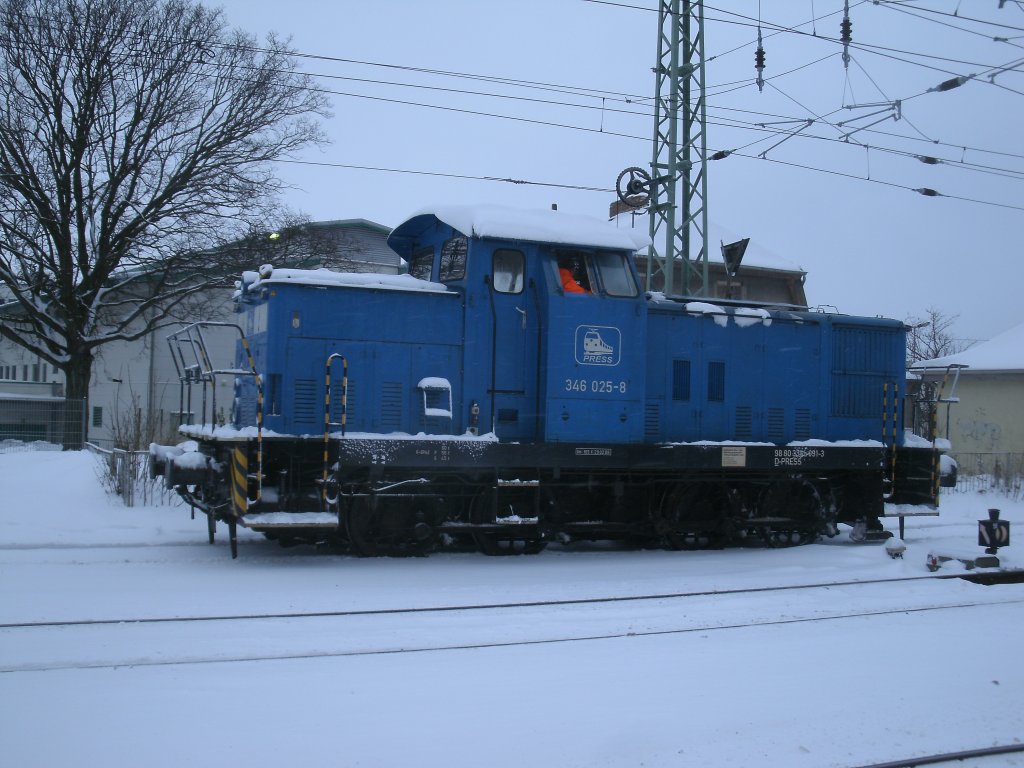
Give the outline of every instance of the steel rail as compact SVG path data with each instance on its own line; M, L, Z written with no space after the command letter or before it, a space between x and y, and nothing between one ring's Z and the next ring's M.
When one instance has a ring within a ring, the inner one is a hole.
M963 574L950 575L937 574L920 576L826 582L803 584L683 592L562 599L450 605L298 612L129 618L0 623L0 629L16 629L53 627L148 624L286 619L323 618L418 614L572 606L724 596L897 583L942 579L962 578Z
M360 649L232 656L189 657L174 659L138 659L121 661L69 664L32 664L15 667L0 667L0 674L80 670L181 666L249 662L302 660L357 657L537 646L579 642L679 635L764 627L770 627L883 616L916 614L944 610L954 610L1020 603L1024 603L1023 599L997 603L983 602L877 610L827 616L799 617L708 626L699 626L670 629L610 632L598 634L472 643ZM907 762L896 762L892 766L905 766ZM864 768L883 768L880 766L868 766Z
M860 766L855 768L914 768L918 766L929 765L947 762L954 762L977 757L983 757L1024 752L1024 744L1015 744L936 754L931 755Z

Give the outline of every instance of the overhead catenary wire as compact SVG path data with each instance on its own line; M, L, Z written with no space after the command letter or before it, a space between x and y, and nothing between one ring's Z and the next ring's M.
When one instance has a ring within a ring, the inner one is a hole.
M321 92L330 95L370 99L398 104L458 112L504 119L525 121L540 125L599 133L646 141L646 136L604 130L603 127L592 128L565 123L463 108L363 94L324 88L319 88ZM454 93L464 95L487 96L558 106L605 111L649 118L652 113L633 109L622 109L600 105L558 101L475 91L417 84L397 83L366 78L356 78L320 73L308 73L311 77L350 80L378 85L390 85ZM763 128L764 124L730 122L719 125L748 130ZM979 152L993 152L982 148L932 141L932 143ZM946 159L944 162L984 170L985 166ZM902 151L875 145L873 149L900 154L908 154ZM1008 157L1024 157L1010 153L995 153ZM894 138L908 138L897 134L883 133ZM709 105L709 110L720 109L713 105ZM811 138L827 139L827 137L805 136ZM998 175L1006 175L1004 171Z
M518 88L538 89L596 99L604 102L617 99L629 104L639 103L647 97L634 96L592 88L560 85L556 83L533 81L504 77L400 65L296 52L297 57L369 66L377 66L435 76L464 78L496 84L514 86ZM594 127L575 125L570 122L549 120L490 112L483 110L428 103L402 99L394 99L375 95L326 89L319 89L329 94L354 98L369 99L401 105L441 110L479 116L485 116L551 127L597 133L634 140L648 141L649 137L620 131L608 130L602 125ZM647 117L650 113L635 109L621 109L603 104L584 104L508 94L494 94L471 90L425 84L399 83L324 73L308 73L310 77L361 82L368 84L412 88L474 96L486 96L523 102L578 109L600 110L606 112ZM511 183L526 184L605 192L606 188L519 179L466 174L445 174L438 172L421 172L433 175ZM1014 171L944 158L936 158L943 164L1015 179L1020 178ZM718 123L723 126L743 130L763 130L776 136L796 136L795 132L774 130L752 122L733 121ZM930 140L922 134L925 139L936 145L956 148L964 151L987 152L1006 157L1022 158L1017 154ZM396 172L411 172L366 165L360 166L338 163L327 164L309 162L313 165L329 165L333 167L347 167ZM856 144L883 152L913 157L918 155L889 147L868 145L860 141ZM802 140L838 141L837 137L822 137L802 129L797 137ZM905 140L915 138L902 135L871 130L878 135ZM989 71L1012 71L1017 68L1010 61L1010 65L991 67ZM839 126L818 115L813 121L829 125L835 130ZM834 172L827 168L817 168L807 165L799 166L827 173ZM952 199L962 199L984 203L985 201L946 195ZM606 3L600 4L633 7L623 3ZM779 27L778 33L789 32L791 28ZM764 139L760 139L744 146L750 146ZM1011 205L1000 205L1000 207L1017 208ZM708 110L717 109L712 103ZM869 126L858 130L869 131ZM804 66L811 66L822 59ZM920 93L908 98L924 95ZM742 19L742 15L734 14Z

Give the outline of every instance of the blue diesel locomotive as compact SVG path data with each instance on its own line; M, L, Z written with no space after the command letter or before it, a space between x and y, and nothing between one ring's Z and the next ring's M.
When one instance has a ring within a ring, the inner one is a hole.
M475 546L489 554L536 552L551 540L625 539L677 548L722 546L740 541L778 547L835 534L837 523L876 528L885 503L935 506L939 485L937 452L923 440L905 444L903 427L905 326L899 321L644 293L633 258L648 238L598 221L551 211L524 212L494 207L446 207L418 213L395 229L387 242L409 265L409 274L391 276L263 267L238 283L236 324L196 323L170 337L185 392L201 386L204 417L179 429L192 443L152 449L153 469L208 519L211 542L217 520L227 523L234 555L239 524L286 543L336 541L363 555L422 553L438 546ZM236 361L220 369L211 361L206 337L220 324L238 335ZM217 426L205 413L218 377L235 378L229 418Z

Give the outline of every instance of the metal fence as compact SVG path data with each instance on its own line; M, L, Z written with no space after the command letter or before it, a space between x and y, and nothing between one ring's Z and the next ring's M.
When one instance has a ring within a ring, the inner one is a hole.
M993 452L981 453L964 453L954 452L953 456L957 462L958 468L957 488L947 490L954 492L980 492L997 494L1015 500L1024 499L1024 453Z
M87 448L102 461L103 479L109 491L121 497L126 507L142 506L171 505L182 503L179 496L166 488L162 477L154 478L150 477L150 455L148 451L128 451L120 449L107 449L88 442Z
M83 448L86 431L84 400L66 400L58 396L27 394L0 394L0 452L8 452L30 450L78 450Z

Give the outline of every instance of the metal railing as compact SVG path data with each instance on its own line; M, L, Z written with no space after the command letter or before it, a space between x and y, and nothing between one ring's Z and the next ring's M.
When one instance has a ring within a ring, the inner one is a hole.
M149 469L150 455L148 451L128 451L120 449L104 449L92 443L87 443L87 448L100 459L103 470L103 479L109 491L121 497L126 507L143 506L162 506L180 503L180 499L176 493L167 490L162 477L152 478Z

